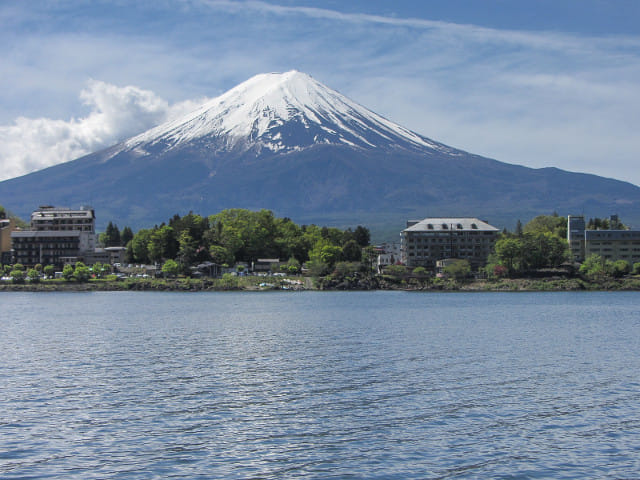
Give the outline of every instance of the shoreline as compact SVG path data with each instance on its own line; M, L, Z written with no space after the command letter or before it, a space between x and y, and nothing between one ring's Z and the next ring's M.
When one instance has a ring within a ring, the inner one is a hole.
M267 283L222 284L218 279L175 279L171 280L149 279L133 279L124 281L96 280L81 283L56 280L48 280L33 284L28 282L20 284L0 283L0 292L75 292L120 291L205 292L241 291L248 292L271 291L377 291L452 292L543 292L592 291L640 291L640 277L635 277L615 279L611 278L588 280L580 278L546 279L523 279L479 280L464 282L449 281L437 283L423 282L391 282L384 279L363 283L329 285L324 284L319 287L315 285L311 278L306 277L293 283L278 280Z

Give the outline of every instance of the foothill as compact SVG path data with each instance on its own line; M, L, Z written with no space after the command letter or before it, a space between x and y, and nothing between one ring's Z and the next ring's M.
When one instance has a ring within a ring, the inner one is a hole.
M42 206L32 212L29 224L13 216L0 207L0 290L272 290L331 289L354 290L387 289L427 290L563 290L640 289L640 231L630 229L614 215L605 219L580 216L539 215L523 225L519 219L514 230L501 229L475 217L435 217L407 221L404 229L399 232L399 242L372 244L369 229L361 225L345 229L296 224L290 218L278 218L269 210L228 209L207 217L196 214L175 215L166 222L135 232L129 227L120 228L110 220L104 232L96 233L96 211L86 205L77 209Z

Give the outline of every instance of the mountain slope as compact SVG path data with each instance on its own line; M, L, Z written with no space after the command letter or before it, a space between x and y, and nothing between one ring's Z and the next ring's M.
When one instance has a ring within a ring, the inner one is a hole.
M0 204L25 217L41 203L64 206L94 205L100 225L112 220L123 226L146 227L191 210L207 215L225 208L267 208L300 222L345 225L365 224L377 229L400 230L407 218L457 215L483 217L497 225L513 225L517 219L526 220L539 213L583 213L592 217L618 213L625 222L640 224L640 188L625 182L550 168L534 169L503 163L451 148L405 129L355 103L303 73L293 71L282 74L264 74L252 78L182 118L157 127L100 152L15 179L0 182Z
M217 152L247 151L252 150L257 153L265 149L275 152L291 152L319 144L346 145L364 149L401 147L417 150L421 148L448 149L443 145L433 142L387 120L321 84L306 74L294 70L283 74L261 74L254 77L207 103L187 116L152 129L125 142L124 150L137 150L143 154L145 145L157 146L162 144L165 150L178 147L186 143L205 138L209 140L209 148Z

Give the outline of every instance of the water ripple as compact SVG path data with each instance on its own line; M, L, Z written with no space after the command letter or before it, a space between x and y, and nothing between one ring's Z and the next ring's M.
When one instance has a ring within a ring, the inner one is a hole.
M82 294L12 294L4 298L0 342L4 359L0 369L0 478L120 479L203 478L260 479L295 478L414 479L435 478L635 478L640 473L640 325L636 293L594 294L410 294L401 292L273 294L167 294L122 292Z

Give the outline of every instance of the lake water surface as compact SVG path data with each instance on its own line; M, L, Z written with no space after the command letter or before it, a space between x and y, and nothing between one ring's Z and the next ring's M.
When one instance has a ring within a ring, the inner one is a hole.
M640 293L409 293L405 292L155 293L102 292L98 293L4 293L0 297L0 478L111 479L258 479L303 478L402 479L451 478L640 478Z

